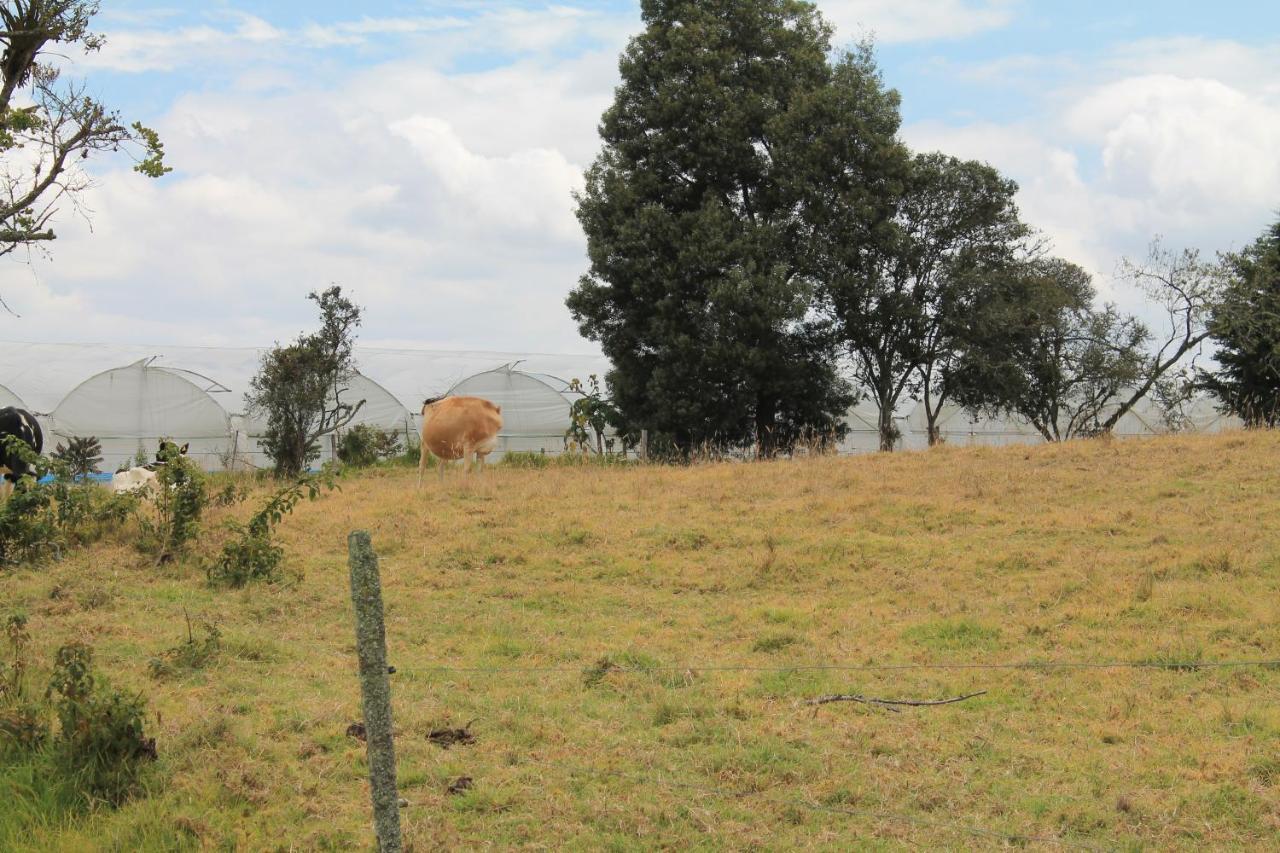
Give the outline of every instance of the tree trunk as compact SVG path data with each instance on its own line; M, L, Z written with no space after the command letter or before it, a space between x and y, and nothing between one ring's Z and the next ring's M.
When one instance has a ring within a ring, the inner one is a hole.
M776 417L776 403L772 400L761 400L757 402L756 415L756 427L757 453L759 458L768 459L772 458L777 454Z
M880 452L893 452L898 437L898 431L893 421L893 409L882 402L879 411L879 420Z

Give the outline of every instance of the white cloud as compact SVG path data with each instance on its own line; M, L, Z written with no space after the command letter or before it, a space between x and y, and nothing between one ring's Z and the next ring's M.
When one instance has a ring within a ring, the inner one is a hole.
M464 20L456 17L404 17L372 18L367 16L355 21L339 22L327 25L309 24L300 31L300 40L309 46L321 48L367 44L373 37L402 36L459 29L465 26Z
M911 144L990 162L1020 183L1019 202L1026 220L1052 238L1057 252L1094 272L1102 295L1135 305L1136 297L1111 279L1119 258L1141 256L1151 238L1162 234L1169 245L1196 247L1208 252L1237 249L1255 238L1280 205L1280 98L1280 61L1270 48L1191 38L1141 42L1118 46L1090 65L1060 56L1005 59L1050 79L1050 72L1072 66L1077 72L1056 78L1057 85L1041 96L1042 115L1009 123L976 122L968 124L918 123L903 130ZM985 68L978 77L990 81L1000 79Z
M818 5L824 16L837 27L840 38L846 41L871 32L878 41L888 43L963 38L981 32L1004 27L1012 21L1018 4L1017 0L824 0Z
M436 346L509 350L589 351L564 307L564 298L586 267L585 242L573 216L571 195L598 146L594 125L612 96L618 47L559 62L529 60L480 73L445 74L427 63L403 60L351 73L340 87L300 86L247 95L243 92L186 94L156 124L177 172L155 182L122 170L104 174L92 196L92 234L84 222L63 216L52 260L25 267L0 268L0 290L23 316L20 332L0 325L0 337L254 344L292 337L312 320L305 294L333 282L345 285L366 308L365 338L427 341ZM75 310L50 298L52 292L75 304Z
M1148 198L1163 211L1192 222L1206 214L1222 213L1222 207L1257 207L1275 203L1280 197L1280 157L1276 157L1280 136L1280 109L1215 80L1158 75L1127 78L1101 87L1077 102L1065 117L1065 126L1071 133L1100 150L1105 187L1117 193Z
M168 29L140 29L107 31L105 45L100 51L80 54L75 57L76 65L91 69L96 68L133 73L152 71L172 71L180 67L245 53L251 50L261 51L266 45L283 43L288 40L287 34L260 18L249 14L235 14L233 27L221 28L205 24Z
M166 28L146 27L106 28L106 46L96 53L80 53L74 58L77 65L130 73L162 71L204 66L262 65L267 61L294 62L311 51L384 48L411 39L418 64L443 68L464 55L546 55L571 44L602 43L619 48L639 24L638 13L606 13L589 8L553 5L534 10L496 5L487 7L472 16L438 15L371 17L325 24L308 23L293 29L279 29L258 16L242 13L208 13L209 23Z
M422 159L430 174L452 201L454 215L479 230L499 229L528 230L576 243L581 233L573 214L570 191L582 188L582 167L571 164L557 151L547 148L535 148L515 151L505 156L487 158L468 149L448 122L432 116L415 115L393 123L389 130L407 141Z

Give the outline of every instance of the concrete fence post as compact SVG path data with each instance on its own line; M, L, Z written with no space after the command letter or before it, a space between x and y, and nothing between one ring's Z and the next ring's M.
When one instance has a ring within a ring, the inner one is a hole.
M354 531L349 535L348 542L351 593L354 610L361 690L374 820L379 849L384 853L399 853L402 849L391 711L383 606L378 565L368 531Z

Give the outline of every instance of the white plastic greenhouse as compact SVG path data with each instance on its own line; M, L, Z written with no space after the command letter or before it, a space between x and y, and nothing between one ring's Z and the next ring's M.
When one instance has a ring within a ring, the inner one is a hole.
M266 349L0 342L0 405L16 405L33 412L44 427L46 449L72 436L96 436L104 447L103 470L112 470L139 453L153 454L161 437L192 445L190 452L205 469L261 467L270 464L259 442L264 424L246 412L245 393ZM503 435L510 448L562 453L572 397L566 379L602 376L609 366L602 357L465 351L439 351L356 347L355 360L359 371L340 394L344 402L365 401L353 423L364 423L405 436L417 433L423 399L449 393L495 395L509 424ZM334 455L336 436L321 439L322 461ZM492 374L507 371L501 382Z
M5 407L27 408L25 404L19 396L5 386L0 385L0 408Z
M513 362L498 368L473 375L449 389L449 395L481 397L498 405L502 408L503 427L498 437L498 446L492 458L500 458L503 453L517 451L559 454L568 448L566 433L570 425L570 411L573 400L582 396L580 392L572 391L568 382L552 375L523 372Z
M842 454L853 454L879 451L880 445L878 408L869 400L864 400L857 403L848 410L845 417L846 433L837 446L837 453ZM903 425L903 419L895 414L895 420L901 429Z
M938 418L937 425L944 443L957 446L999 446L1042 443L1043 438L1033 425L1021 418L976 416L953 404L944 404ZM913 450L928 447L928 419L923 403L919 403L912 410L906 421L906 445Z
M209 471L221 467L219 460L230 447L230 426L228 412L215 400L214 393L225 393L229 390L193 373L152 366L151 360L143 359L132 364L98 373L75 386L49 415L50 435L45 442L52 445L51 439L93 435L101 442L104 470L114 470L138 454L150 459L161 436L189 446L189 456Z

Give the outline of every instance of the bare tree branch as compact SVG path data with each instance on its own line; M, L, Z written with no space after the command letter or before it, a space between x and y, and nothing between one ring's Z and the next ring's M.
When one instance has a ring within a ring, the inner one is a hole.
M984 690L942 700L910 700L884 699L854 694L836 694L818 697L806 700L805 705L814 706L841 702L853 702L885 707L892 710L894 706L923 707L932 707L953 704L983 695L988 692Z

